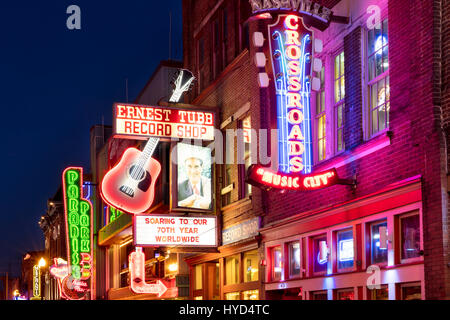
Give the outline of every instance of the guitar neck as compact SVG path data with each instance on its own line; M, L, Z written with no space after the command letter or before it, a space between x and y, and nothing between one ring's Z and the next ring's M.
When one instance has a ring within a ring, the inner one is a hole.
M142 152L140 161L144 164L150 159L154 152L159 142L160 138L150 138L147 142L145 147L143 151Z

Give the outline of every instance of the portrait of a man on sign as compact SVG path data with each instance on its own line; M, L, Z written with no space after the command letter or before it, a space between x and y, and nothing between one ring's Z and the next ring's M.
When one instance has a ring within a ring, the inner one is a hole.
M210 210L212 207L212 203L211 199L212 195L211 188L211 150L204 147L180 143L177 145L178 181L178 192L177 197L178 203L178 207L199 209Z

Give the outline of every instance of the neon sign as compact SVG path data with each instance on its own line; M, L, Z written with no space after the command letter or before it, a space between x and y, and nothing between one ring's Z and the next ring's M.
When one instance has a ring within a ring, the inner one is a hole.
M145 278L145 255L143 252L141 247L136 247L135 252L132 252L129 256L130 283L130 288L134 293L141 294L156 294L159 298L165 294L168 290L167 286L159 279L156 280L156 283L146 283ZM172 288L171 293L176 295L177 297L178 293L178 288Z
M33 268L33 297L30 299L34 300L38 300L41 299L41 281L40 276L41 278L40 268L38 265L34 265Z
M195 217L151 215L136 215L133 220L134 230L134 244L141 247L162 246L193 247L217 247L217 221L216 217Z
M87 299L89 291L91 290L92 265L92 258L93 254L92 247L92 240L93 234L92 230L93 222L93 215L91 202L83 197L83 168L71 167L65 170L63 174L63 185L66 229L68 268L68 276L62 280L63 291L66 286L68 291L78 288L77 293L72 299ZM67 298L71 299L69 293Z
M159 141L159 138L150 138L147 143L143 151L134 148L130 148L125 151L119 163L106 174L101 183L101 195L104 201L110 205L131 214L137 214L145 212L152 205L154 198L154 191L156 182L161 170L161 166L159 162L151 157Z
M248 170L246 182L257 187L281 189L281 190L304 191L312 191L332 186L336 184L342 184L335 169L328 170L323 172L306 175L294 174L288 174L280 172L274 172L269 168L258 165L252 165Z
M353 261L354 257L354 252L353 239L345 239L347 240L342 240L338 242L339 257L339 261L344 262L349 261Z
M169 102L176 103L181 99L182 94L190 89L195 78L192 73L188 70L182 69L179 73L177 78L174 83L175 88L170 99L169 98Z
M135 139L153 137L159 137L189 139L214 140L214 113L195 110L185 110L172 108L127 104L114 104L113 127L113 134L117 137Z
M124 212L115 208L111 206L106 206L105 208L108 212L108 223L112 223L113 222L121 216Z
M297 15L279 15L277 23L269 26L270 49L272 54L272 62L276 93L277 103L278 153L279 171L286 173L298 173L309 174L312 169L312 149L311 116L310 104L311 90L312 44L312 31L305 27L301 18Z
M252 8L253 14L260 14L264 12L281 10L292 11L296 11L306 17L311 17L317 20L317 26L319 29L323 29L327 27L331 20L332 14L331 10L311 0L299 0L295 1L285 0L249 0L250 4Z

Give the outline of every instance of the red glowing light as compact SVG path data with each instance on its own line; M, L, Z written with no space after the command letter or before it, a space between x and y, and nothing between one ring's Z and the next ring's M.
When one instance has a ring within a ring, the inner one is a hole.
M258 187L267 187L285 190L302 191L309 191L316 190L331 186L339 183L339 178L335 169L313 174L305 175L293 174L289 174L273 171L269 168L258 165L253 165L249 168L247 182Z
M145 282L145 255L142 251L142 247L136 247L136 251L131 253L129 256L130 283L130 287L133 292L140 294L156 294L159 298L166 293L168 289L166 285L159 279L155 282L157 283L149 284Z
M142 168L133 173L132 169L142 156L142 152L134 148L129 148L124 153L119 163L104 176L101 186L101 196L106 203L125 212L132 214L139 214L144 212L149 209L153 202L154 198L154 190L156 181L161 171L161 166L158 161L150 157L142 166Z

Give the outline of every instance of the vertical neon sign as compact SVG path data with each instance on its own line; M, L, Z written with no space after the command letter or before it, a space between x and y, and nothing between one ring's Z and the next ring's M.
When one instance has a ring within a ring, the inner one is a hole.
M286 173L300 173L307 174L312 172L312 147L310 102L311 90L312 32L305 27L301 18L297 15L279 15L276 23L269 26L269 35L277 102L278 152L279 171Z
M64 199L66 227L67 251L69 274L72 280L72 284L78 293L78 300L81 293L87 293L91 288L92 264L92 237L93 215L91 202L83 197L83 169L71 167L66 169L63 174L63 183Z

